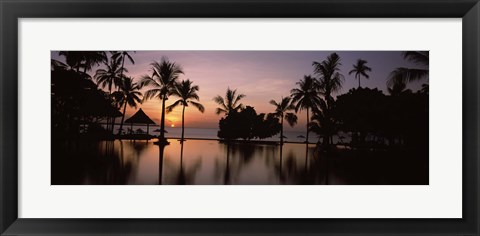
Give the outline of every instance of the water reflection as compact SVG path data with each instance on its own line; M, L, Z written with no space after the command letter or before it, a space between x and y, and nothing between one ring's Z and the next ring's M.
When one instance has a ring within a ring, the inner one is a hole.
M410 183L414 178L418 183L418 176L410 178L403 170L412 169L410 165L404 164L399 166L398 158L392 157L347 155L340 153L334 153L327 155L313 145L286 143L282 145L243 143L232 143L228 145L214 140L190 140L183 142L176 140L170 140L170 145L157 145L152 142L140 141L121 141L117 140L92 143L82 143L74 142L64 143L52 149L52 184L146 184L150 185L163 184L169 185L200 184L380 184L399 184ZM426 180L428 184L428 175Z

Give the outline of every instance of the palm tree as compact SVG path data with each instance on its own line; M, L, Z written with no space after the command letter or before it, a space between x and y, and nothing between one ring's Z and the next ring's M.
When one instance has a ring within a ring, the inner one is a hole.
M133 83L133 78L129 77L125 77L121 84L119 86L119 91L115 92L114 95L117 98L120 105L123 105L123 113L118 134L120 134L121 130L122 130L124 121L127 104L131 107L132 107L136 108L137 104L142 102L140 88L137 83Z
M106 61L106 53L102 51L60 51L58 55L62 55L66 57L66 64L74 68L78 72L80 72L80 68L83 67L84 71L83 72L85 75L88 70L91 70L94 65L98 65L102 62Z
M80 68L84 57L83 56L82 51L60 51L59 54L61 56L65 56L66 60L66 64L71 66L73 68L77 68L75 69L78 73L80 70Z
M108 90L111 95L112 91L112 86L118 87L122 82L123 77L122 70L120 66L120 62L119 58L117 58L111 57L110 60L105 60L106 69L98 69L95 74L94 78L97 82L97 84L103 88L108 87Z
M238 94L237 96L237 90L232 90L228 87L227 90L225 98L224 98L219 95L218 95L213 99L216 103L220 105L220 108L216 108L216 114L218 115L224 112L227 116L230 112L235 111L239 111L242 107L243 109L243 104L239 103L241 99L247 97L243 94Z
M104 61L106 69L97 69L96 74L95 72L94 78L97 82L97 84L103 88L108 87L109 94L112 95L112 86L118 87L123 81L123 76L122 71L120 66L120 62L119 58L112 57ZM110 117L112 118L107 119L107 129L111 129L112 133L114 128L115 122L115 117ZM109 128L110 119L112 119L111 126ZM117 102L118 105L118 101Z
M144 99L148 99L157 98L162 100L162 106L160 138L161 143L165 141L165 103L169 95L171 95L175 87L176 80L178 79L179 75L184 73L180 65L170 61L166 57L162 57L160 62L155 61L151 64L152 76L144 75L141 81L141 87L147 86L152 88L150 90L146 91L144 95Z
M334 120L330 113L332 109L327 109L326 104L323 100L319 107L314 109L312 119L311 117L312 122L310 122L309 127L311 131L319 135L319 137L323 135L323 144L328 148L329 148L328 144L332 142L331 138L335 133L335 129Z
M361 76L365 77L367 80L369 77L370 76L366 73L369 72L373 71L372 70L370 67L366 66L367 62L367 61L362 59L358 59L356 64L353 65L353 69L349 72L349 75L355 73L355 78L357 78L359 83L358 88L362 87L361 86L360 79L361 81Z
M406 84L413 81L418 81L428 77L429 73L429 68L428 70L429 62L429 51L406 51L402 53L404 59L413 62L423 68L411 68L399 67L390 73L387 83L387 87L392 87L396 81L400 81Z
M399 80L395 80L393 84L391 86L387 87L388 93L393 96L396 96L401 95L407 93L411 93L411 91L410 89L406 89L406 83L403 82L405 81Z
M310 120L309 114L309 110L315 107L318 107L322 100L318 95L318 84L314 78L310 76L304 76L303 80L296 83L298 87L291 90L292 103L296 103L295 108L295 112L305 109L307 112L307 120L306 129L307 127L306 136L306 144L308 145L309 126L308 124Z
M314 107L313 114L314 112L314 117L321 117L325 121L330 121L328 122L322 122L321 125L324 126L333 125L333 122L331 122L331 111L333 107L334 100L332 94L333 92L337 92L341 89L344 80L344 76L340 73L341 59L338 54L332 52L327 58L327 59L321 62L313 62L314 71L318 76L317 81L320 93L323 94L325 101L321 100L318 105L319 106ZM324 143L327 144L331 141L332 137L327 134L326 136L324 133ZM333 130L333 127L322 127L322 130ZM315 128L314 130L318 131L319 129Z
M291 102L291 98L289 97L282 97L279 103L274 100L271 100L270 103L276 107L274 115L281 118L281 126L280 141L280 145L283 145L283 124L284 118L286 119L289 124L289 125L293 127L297 122L297 116L293 113L287 111L295 110L295 106Z
M327 58L327 59L321 62L313 62L312 64L314 67L314 73L319 76L317 80L319 91L323 94L326 101L327 101L327 105L331 105L333 98L331 95L332 92L336 92L340 90L342 86L344 80L344 76L340 72L339 66L341 66L340 57L335 53L331 53Z
M167 107L167 112L171 112L174 108L180 105L183 107L182 112L182 125L181 142L185 141L184 140L184 117L185 109L189 104L193 106L203 113L205 110L204 106L196 101L199 101L199 97L197 93L199 90L199 86L196 85L192 86L192 82L189 80L185 80L175 84L175 87L172 92L172 95L176 96L180 99L176 101L171 105Z
M87 51L85 52L84 53L84 63L83 61L84 72L82 72L86 74L86 72L91 70L94 67L92 66L96 66L100 65L101 62L105 62L107 59L106 53L103 51Z
M112 57L119 58L120 58L122 62L121 65L121 71L122 75L123 75L125 67L124 68L125 58L127 58L133 64L135 64L135 62L131 56L128 51L113 51L112 53ZM135 54L135 51L134 52Z

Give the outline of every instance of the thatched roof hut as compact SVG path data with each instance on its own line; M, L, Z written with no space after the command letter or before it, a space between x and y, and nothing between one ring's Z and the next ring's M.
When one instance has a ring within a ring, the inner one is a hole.
M149 131L149 125L155 125L156 123L146 115L142 109L140 108L135 114L126 120L125 119L125 123L130 123L132 127L134 123L135 124L140 124L147 125L147 135Z

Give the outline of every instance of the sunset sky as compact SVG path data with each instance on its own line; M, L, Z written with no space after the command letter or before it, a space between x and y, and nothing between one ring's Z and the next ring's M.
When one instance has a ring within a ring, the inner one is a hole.
M241 104L253 106L258 113L269 113L274 111L274 107L268 102L272 99L279 101L281 97L289 96L291 90L304 75L314 75L312 61L322 61L333 52L329 51L137 51L131 54L135 61L134 65L126 61L125 66L128 70L127 75L133 77L137 83L141 75L151 74L149 63L155 60L159 62L163 55L180 65L185 73L179 79L189 79L200 88L199 93L200 101L206 108L205 113L201 113L192 107L187 107L185 114L185 127L218 128L218 121L224 115L215 115L215 108L219 106L212 99L217 95L224 96L228 87L246 95ZM338 94L346 93L349 89L358 87L358 81L354 78L354 74L348 75L357 59L361 58L368 61L367 65L372 68L369 79L362 78L361 83L362 87L377 88L387 94L386 81L391 71L398 67L420 68L419 66L402 58L401 52L366 51L336 51L341 58L341 72L345 77L342 90ZM162 104L159 100L148 100L138 106L159 125ZM181 108L179 107L172 112L166 115L166 126L181 126ZM285 130L304 130L306 122L306 112L299 112L299 123L293 129L285 124ZM417 91L423 83L428 84L428 79L409 84L408 88ZM65 58L52 51L52 58L64 62ZM130 117L136 110L127 106L126 118ZM173 103L177 98L172 97L166 102L167 106ZM97 67L88 73L93 76ZM149 89L145 87L142 91Z

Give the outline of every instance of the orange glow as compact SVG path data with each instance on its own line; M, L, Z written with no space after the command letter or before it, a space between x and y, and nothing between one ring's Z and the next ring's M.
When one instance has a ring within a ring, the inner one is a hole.
M171 127L174 128L176 126L173 124L171 124Z

